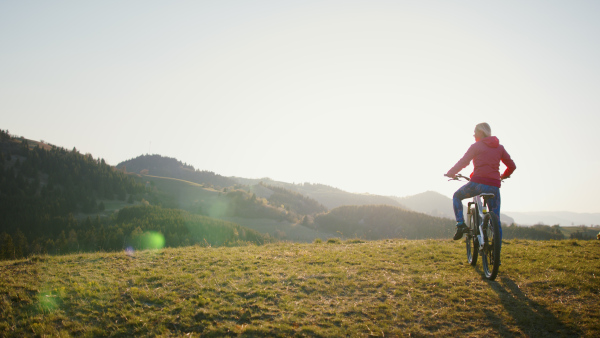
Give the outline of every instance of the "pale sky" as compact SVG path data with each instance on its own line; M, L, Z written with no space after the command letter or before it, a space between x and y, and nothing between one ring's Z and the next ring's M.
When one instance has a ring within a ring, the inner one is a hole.
M111 165L148 153L177 158L201 170L209 170L222 175L327 184L351 192L405 196L433 190L450 197L461 184L447 181L442 175L458 161L473 142L474 125L486 121L517 164L517 170L502 188L502 211L554 211L599 212L600 166L596 144L600 119L600 1L360 1L0 1L0 128L18 135L104 158Z

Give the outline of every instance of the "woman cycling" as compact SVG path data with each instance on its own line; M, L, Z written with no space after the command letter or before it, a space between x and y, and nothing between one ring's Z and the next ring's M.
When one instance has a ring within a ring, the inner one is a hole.
M499 189L501 185L501 180L510 177L516 168L516 165L499 141L497 137L491 135L491 129L488 123L480 123L475 128L474 135L476 143L472 144L465 154L445 175L453 178L473 160L474 169L469 182L457 190L453 196L453 206L456 219L456 232L453 239L458 241L468 229L464 222L463 207L462 200L484 193L493 193L495 198L488 200L489 207L498 217L498 224L500 225L500 209L501 201ZM507 168L501 176L499 171L500 162L504 163ZM502 238L502 228L500 227L500 238Z

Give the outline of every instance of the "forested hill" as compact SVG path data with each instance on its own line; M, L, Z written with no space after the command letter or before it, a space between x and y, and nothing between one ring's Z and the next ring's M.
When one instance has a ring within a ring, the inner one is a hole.
M209 171L201 171L196 169L192 166L184 163L174 158L166 157L159 155L141 155L136 158L124 161L118 164L116 168L129 172L157 176L175 178L218 188L222 188L234 186L237 182L232 179L219 175Z
M128 196L132 204L134 199L140 199L145 187L121 172L116 171L103 160L79 153L76 149L70 150L21 138L12 137L7 131L0 130L0 258L18 258L35 251L41 252L46 248L54 249L54 241L66 230L66 237L77 223L74 214L98 214L106 208L104 202L121 200L124 204Z
M320 231L340 234L346 237L355 237L372 240L391 238L421 239L432 238L449 238L454 231L454 222L450 219L435 217L424 214L386 205L366 205L362 206L345 206L336 208L325 214L318 215L314 220L313 226Z
M116 171L101 159L95 159L89 154L83 155L75 149L71 150L37 143L21 138L11 137L8 131L1 131L0 144L0 232L13 232L18 228L24 232L43 232L48 230L41 227L42 219L50 220L65 219L69 213L90 213L102 211L104 207L102 200L113 200L140 199L145 190L144 186L120 172Z
M155 192L138 182L133 175L128 175L110 166L103 159L95 159L89 154L82 155L75 148L71 150L12 136L3 129L0 133L0 259L15 259L34 254L61 254L70 252L123 250L128 247L143 248L142 242L147 232L154 231L163 236L164 245L172 247L184 245L234 245L238 243L263 243L270 239L257 232L235 224L177 210L148 205L147 200L156 200Z

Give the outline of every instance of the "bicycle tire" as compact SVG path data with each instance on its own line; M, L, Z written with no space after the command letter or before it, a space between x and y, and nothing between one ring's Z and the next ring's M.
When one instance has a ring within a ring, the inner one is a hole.
M484 245L482 253L482 263L485 276L488 280L494 280L498 274L500 259L501 241L498 220L497 216L492 212L488 212L484 217L483 227L484 231Z
M466 242L466 248L467 260L470 265L475 266L477 262L478 258L479 246L477 236L477 226L476 207L469 210L467 217L467 224L471 232L467 234L465 242Z

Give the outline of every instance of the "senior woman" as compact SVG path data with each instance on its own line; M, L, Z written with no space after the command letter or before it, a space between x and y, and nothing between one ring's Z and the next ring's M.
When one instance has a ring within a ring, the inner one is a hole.
M499 142L498 138L492 135L490 127L488 123L481 123L476 125L474 132L475 143L471 145L464 155L445 175L453 178L473 160L474 170L470 177L470 181L455 192L453 196L453 205L456 221L456 232L453 239L458 241L469 230L464 221L463 208L462 200L484 193L492 193L496 196L488 201L489 207L498 217L498 223L500 227L500 238L502 238L502 229L500 223L500 207L501 203L500 192L501 181L509 177L517 167L506 150ZM501 176L499 169L501 161L506 165L506 169Z

